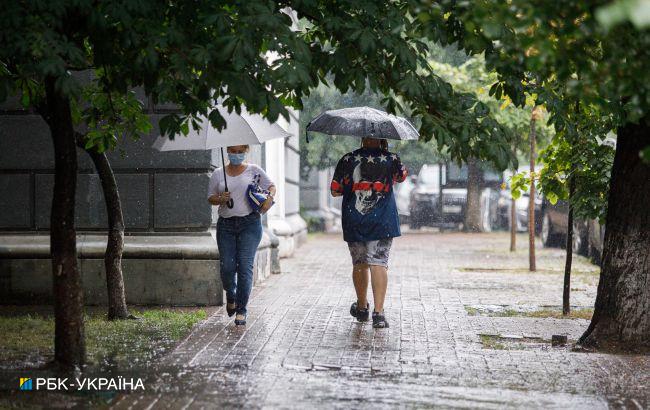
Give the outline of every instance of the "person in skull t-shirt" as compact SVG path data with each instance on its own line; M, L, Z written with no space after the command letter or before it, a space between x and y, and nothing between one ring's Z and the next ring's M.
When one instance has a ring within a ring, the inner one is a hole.
M374 298L373 327L378 328L389 327L383 309L387 285L387 268L392 239L401 235L399 219L393 191L393 183L405 181L407 172L398 155L388 151L386 139L363 138L361 148L347 154L338 162L331 184L331 192L333 196L343 196L342 211L342 225L344 239L348 244L353 263L353 280L357 296L357 302L352 304L350 313L360 321L369 320L369 304L367 300L368 272L370 270Z

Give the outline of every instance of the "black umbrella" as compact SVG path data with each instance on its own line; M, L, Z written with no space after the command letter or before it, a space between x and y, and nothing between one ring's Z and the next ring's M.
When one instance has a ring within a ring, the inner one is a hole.
M341 135L382 139L405 140L417 140L419 137L419 133L411 123L404 118L389 114L383 111L368 107L353 107L341 109L325 111L312 120L307 126L306 131L312 131L319 132L331 135Z

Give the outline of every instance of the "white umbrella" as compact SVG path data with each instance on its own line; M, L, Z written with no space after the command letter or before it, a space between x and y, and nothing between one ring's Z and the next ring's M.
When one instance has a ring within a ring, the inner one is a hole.
M234 112L230 113L223 107L218 107L219 111L226 121L226 128L220 131L212 127L206 117L202 119L201 130L196 131L190 127L188 136L178 135L172 140L165 136L159 136L153 144L153 148L162 151L191 150L208 150L238 145L258 145L275 138L284 138L292 136L276 123L271 123L259 114L250 114L243 107L240 115Z
M165 136L159 136L153 144L153 148L162 151L195 150L208 150L220 148L225 184L225 191L228 192L227 179L224 158L223 147L242 145L258 145L275 138L286 138L292 136L276 123L271 123L261 115L248 113L243 107L240 115L235 112L229 113L222 107L217 107L226 122L226 128L220 131L212 127L206 117L202 119L201 130L197 131L191 128L187 136L179 135L172 140ZM232 199L227 205L232 208Z

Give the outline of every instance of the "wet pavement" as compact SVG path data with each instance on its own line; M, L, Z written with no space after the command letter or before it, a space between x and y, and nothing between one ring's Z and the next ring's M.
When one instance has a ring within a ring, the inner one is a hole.
M529 317L528 312L558 309L561 304L564 250L538 250L538 273L528 273L526 242L519 236L520 248L515 254L508 252L508 234L417 233L396 239L391 257L386 312L391 328L375 331L369 323L359 324L347 312L355 298L351 280L351 264L345 243L336 235L317 235L299 250L294 258L282 260L283 274L275 275L254 290L249 307L248 327L237 328L221 308L159 363L144 393L131 393L116 398L114 409L177 408L305 408L449 407L470 408L648 408L650 404L650 356L572 352L571 346L551 347L551 335L562 334L574 342L588 326L588 320ZM592 307L598 279L597 268L580 256L574 266L572 304L576 308Z

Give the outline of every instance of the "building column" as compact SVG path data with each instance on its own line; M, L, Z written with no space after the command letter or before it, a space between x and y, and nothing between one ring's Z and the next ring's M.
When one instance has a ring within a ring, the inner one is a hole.
M267 214L267 220L268 228L279 238L278 253L278 257L283 257L290 256L293 252L293 245L291 242L292 233L291 228L285 218L285 164L284 139L275 139L265 143L265 163L266 171L271 180L275 183L276 187L275 205L271 208Z
M265 167L268 175L275 183L277 188L276 205L268 212L268 226L279 239L278 253L280 257L287 257L292 255L297 247L306 239L306 224L299 214L299 191L298 187L299 173L299 155L297 150L298 142L297 138L299 130L297 115L292 111L290 121L286 121L282 116L276 122L293 136L288 139L275 139L265 143Z

